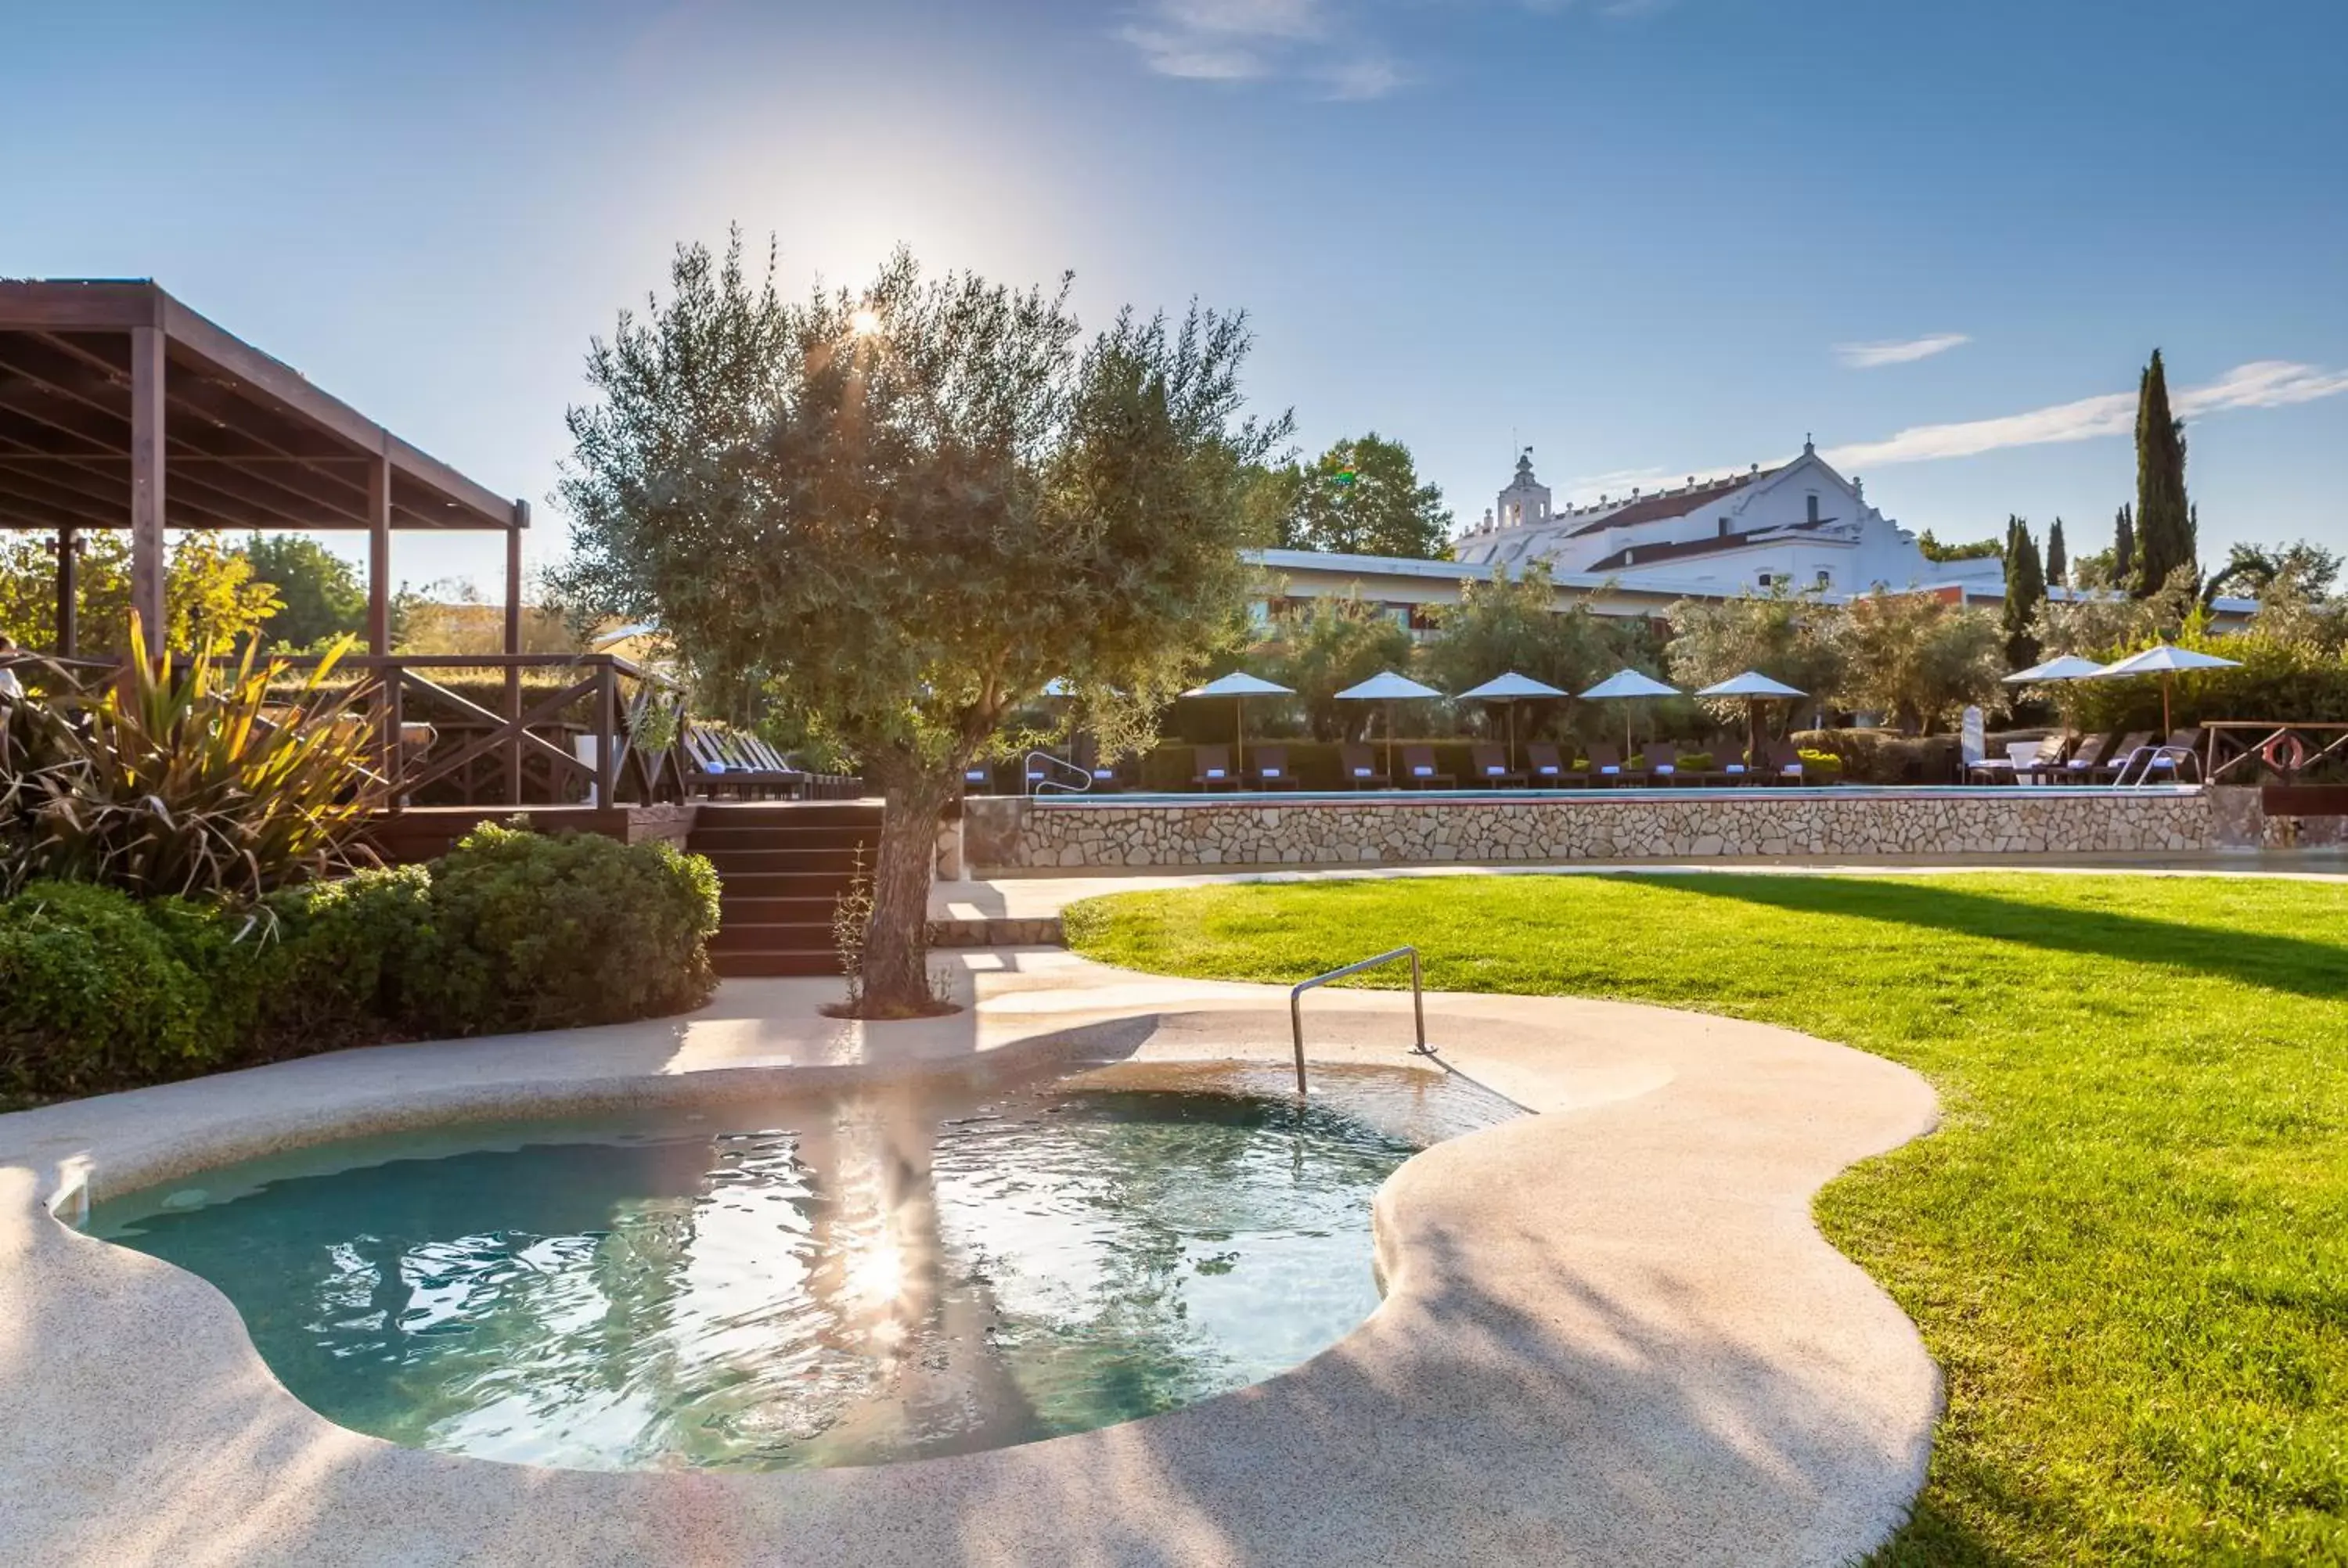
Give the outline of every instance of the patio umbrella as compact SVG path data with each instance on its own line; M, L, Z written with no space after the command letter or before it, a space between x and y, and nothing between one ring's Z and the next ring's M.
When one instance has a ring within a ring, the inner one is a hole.
M1442 692L1389 670L1334 694L1338 701L1382 701L1387 703L1385 733L1386 770L1389 780L1393 779L1393 703L1397 701L1441 698Z
M1517 766L1513 720L1515 701L1541 698L1560 698L1569 695L1565 691L1510 671L1458 695L1461 699L1503 702L1508 723L1509 767Z
M1235 705L1235 739L1238 775L1244 780L1244 744L1243 702L1246 695L1293 695L1293 690L1241 671L1233 671L1200 687L1180 693L1187 698L1231 697Z
M2100 674L2105 667L2093 661L2075 655L2064 655L2003 677L2002 683L2017 685L2045 684L2091 678Z
M1696 697L1707 699L1746 699L1748 705L1748 763L1757 766L1762 759L1762 729L1761 705L1765 701L1800 698L1808 694L1755 671L1747 671L1697 692Z
M1584 701L1622 700L1682 695L1677 689L1626 668L1579 695ZM1626 707L1626 757L1632 745L1632 710Z
M2090 679L2126 679L2152 674L2159 675L2162 684L2164 733L2174 733L2171 722L2171 686L2176 672L2239 667L2240 662L2162 643L2100 668Z

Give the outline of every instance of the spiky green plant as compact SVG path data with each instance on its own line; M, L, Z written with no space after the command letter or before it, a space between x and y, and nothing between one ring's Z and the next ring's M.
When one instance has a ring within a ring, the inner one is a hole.
M304 674L260 655L256 638L232 661L213 642L186 659L152 659L134 620L131 657L114 683L90 702L76 723L52 715L26 725L45 764L14 778L12 863L0 875L14 883L35 876L108 884L139 896L255 897L278 886L345 869L366 815L382 799L382 779L369 764L374 732L354 707L367 685L329 683L327 678L350 644L346 638Z

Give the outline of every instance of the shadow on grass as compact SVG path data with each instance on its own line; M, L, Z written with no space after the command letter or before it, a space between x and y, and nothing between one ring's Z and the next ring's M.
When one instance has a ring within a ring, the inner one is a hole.
M1663 884L1681 891L1797 912L1857 917L2058 951L2193 969L2232 981L2324 999L2348 997L2348 948L2217 925L2193 925L2106 910L2067 908L1997 897L1941 881L1923 886L1880 881L1870 877L1734 876L1641 877L1648 885Z

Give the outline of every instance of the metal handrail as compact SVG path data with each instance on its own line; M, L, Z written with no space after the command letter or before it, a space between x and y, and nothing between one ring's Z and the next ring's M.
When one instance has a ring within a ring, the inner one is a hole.
M2155 774L2166 764L2167 776L2157 781L2166 784L2181 784L2188 765L2198 775L2200 771L2199 757L2189 747L2164 744L2150 744L2138 747L2123 759L2114 775L2114 787L2127 784L2129 769L2142 764L2135 783L2137 788L2155 783Z
M1093 777L1089 772L1073 763L1041 750L1031 750L1023 761L1023 792L1031 795L1047 792L1086 793L1092 788ZM1035 771L1035 764L1039 761L1049 764L1076 776L1082 782L1070 784L1043 776Z
M1294 986L1290 993L1297 1094L1307 1094L1306 1069L1302 1023L1301 1000L1306 991L1387 962L1407 958L1410 963L1416 1041L1412 1053L1431 1057L1437 1053L1426 1043L1423 1002L1422 970L1418 951L1415 946L1405 946L1312 978Z

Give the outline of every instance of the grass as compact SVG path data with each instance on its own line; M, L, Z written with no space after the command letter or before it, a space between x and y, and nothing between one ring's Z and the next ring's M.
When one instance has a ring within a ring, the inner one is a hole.
M2348 1563L2348 886L2250 879L2004 875L1896 878L1730 876L1454 878L1229 886L1095 899L1068 911L1071 944L1096 959L1167 974L1286 982L1407 941L1422 948L1431 988L1632 999L1788 1025L1911 1065L1939 1089L1946 1118L1939 1133L1848 1173L1819 1194L1820 1225L1910 1312L1947 1376L1949 1403L1914 1521L1878 1555L1879 1563Z

